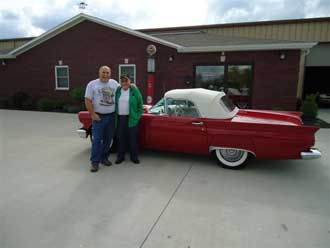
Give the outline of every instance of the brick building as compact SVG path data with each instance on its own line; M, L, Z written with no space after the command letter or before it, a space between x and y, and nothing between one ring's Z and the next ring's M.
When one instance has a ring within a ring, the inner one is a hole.
M155 100L159 100L167 90L178 88L200 87L218 90L223 90L242 106L248 104L251 108L269 109L280 107L291 109L295 109L297 97L301 97L303 76L301 72L302 56L309 49L316 45L316 42L296 41L284 41L272 39L260 39L248 37L238 37L206 32L202 30L181 30L137 31L84 14L80 14L36 38L23 40L16 48L4 50L0 55L1 62L0 69L0 97L9 96L18 91L26 92L35 99L43 98L58 99L70 101L69 90L78 87L83 87L91 80L97 77L97 71L100 65L106 64L112 68L112 78L117 80L122 73L128 73L140 89L145 101L147 93L147 67L148 55L146 51L147 46L151 44L156 45L157 51L154 56L155 62Z

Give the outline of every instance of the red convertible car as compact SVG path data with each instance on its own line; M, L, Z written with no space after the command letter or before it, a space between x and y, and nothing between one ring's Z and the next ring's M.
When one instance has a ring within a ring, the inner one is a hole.
M268 111L254 110L241 110L234 105L223 92L201 89L175 89L167 92L161 100L154 106L145 106L145 110L139 124L139 139L140 147L156 150L188 153L195 154L214 154L223 167L233 169L241 168L250 156L260 159L309 159L321 157L321 152L314 148L315 134L319 128L312 126L304 126L301 120L301 112ZM78 114L83 127L77 131L81 137L87 138L91 133L91 119L88 111L83 111Z

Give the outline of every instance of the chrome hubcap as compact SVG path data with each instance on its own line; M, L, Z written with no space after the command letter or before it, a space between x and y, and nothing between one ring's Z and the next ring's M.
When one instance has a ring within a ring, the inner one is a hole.
M243 151L234 149L220 149L220 153L223 158L229 162L235 162L239 161L242 157L244 153Z

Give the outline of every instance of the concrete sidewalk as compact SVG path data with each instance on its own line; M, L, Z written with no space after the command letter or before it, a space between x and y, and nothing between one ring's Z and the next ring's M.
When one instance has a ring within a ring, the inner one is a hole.
M325 109L324 107L323 109L319 109L318 119L319 118L320 118L325 121L329 123L330 123L330 108Z
M80 127L76 115L65 114L0 110L0 164L1 168L0 193L0 248L30 248L112 247L116 248L125 247L161 248L182 247L188 248L251 247L255 248L290 247L308 248L313 247L329 248L329 225L329 188L330 134L329 129L321 129L316 136L316 144L323 152L323 156L320 160L264 161L256 160L250 162L246 169L238 171L226 170L219 167L216 162L208 157L146 151L141 154L141 167L128 162L107 168L103 167L98 173L93 174L89 172L90 141L78 138L74 130ZM321 111L321 116L328 116L327 111Z

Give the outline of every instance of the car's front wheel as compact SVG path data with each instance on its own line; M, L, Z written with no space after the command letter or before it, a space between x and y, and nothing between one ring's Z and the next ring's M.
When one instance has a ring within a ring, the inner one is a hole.
M215 150L215 152L216 156L220 163L221 163L222 167L230 169L239 169L243 167L248 158L248 152L243 150L237 149L219 148Z

